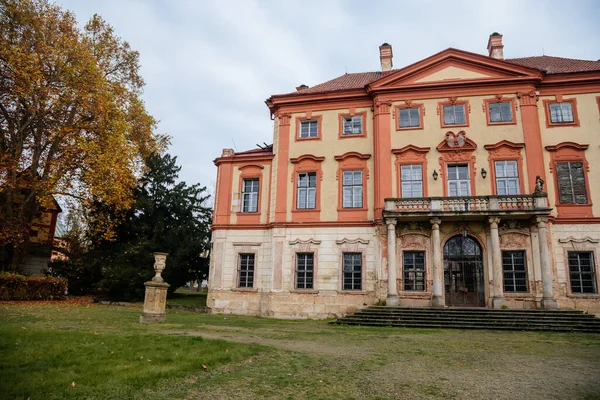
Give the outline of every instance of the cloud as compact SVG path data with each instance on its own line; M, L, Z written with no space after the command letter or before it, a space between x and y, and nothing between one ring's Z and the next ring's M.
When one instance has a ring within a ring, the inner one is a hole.
M380 70L378 46L385 41L393 45L394 67L399 68L451 47L485 54L489 34L495 31L504 34L505 57L519 57L544 54L575 58L599 59L600 29L595 16L600 15L600 3L591 0L566 3L554 0L539 2L508 0L500 2L455 0L451 2L434 0L418 1L385 0L368 3L358 0L259 1L255 0L224 1L220 0L186 1L105 0L101 2L58 0L59 4L75 12L82 25L95 12L115 27L117 34L129 42L140 54L143 76L147 84L144 95L148 109L160 122L159 130L173 136L171 151L183 167L180 178L188 182L211 185L217 175L212 160L220 155L222 148L236 146L238 150L254 148L256 143L272 142L273 128L264 100L272 94L289 92L302 83L312 86L345 73Z

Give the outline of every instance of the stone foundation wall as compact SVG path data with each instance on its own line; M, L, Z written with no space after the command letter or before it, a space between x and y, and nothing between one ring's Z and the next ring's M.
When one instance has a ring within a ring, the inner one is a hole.
M560 309L570 309L585 310L591 313L600 314L600 278L599 274L600 250L600 224L553 224L551 231L552 252L554 271L554 294ZM593 253L596 285L596 294L582 294L572 293L570 283L568 259L568 251L588 251Z

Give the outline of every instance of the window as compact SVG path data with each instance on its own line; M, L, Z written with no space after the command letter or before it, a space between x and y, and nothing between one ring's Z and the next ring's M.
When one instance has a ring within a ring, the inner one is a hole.
M562 204L588 204L587 192L584 171L583 162L579 161L572 161L568 162L556 162L556 172L558 184L559 198L559 202Z
M503 276L504 280L504 292L527 292L527 275L525 257L525 251L503 251L502 254Z
M422 167L419 163L415 165L401 165L401 183L402 197L404 198L423 197Z
M258 201L259 183L259 179L243 179L242 202L242 212L258 212Z
M596 288L593 252L568 252L568 260L570 277L571 289L572 293L597 293Z
M362 171L343 171L343 208L362 208L363 204L362 199L363 190L362 183Z
M571 123L575 123L573 111L573 106L571 102L562 102L560 103L549 103L548 105L550 116L550 120L552 124Z
M447 105L443 106L443 117L444 125L465 125L466 123L465 104L456 104L454 105Z
M405 128L420 127L421 123L420 118L420 108L402 108L398 110L398 119L400 128Z
M343 118L343 135L353 135L362 134L362 116L348 116Z
M516 159L511 161L495 161L494 165L495 167L497 195L519 195L519 181L517 163Z
M511 102L500 102L496 103L488 103L489 107L489 114L490 122L494 123L503 122L512 122L513 120L512 110L512 106Z
M343 290L362 290L362 253L343 253Z
M296 289L313 289L314 265L314 253L296 253Z
M299 173L298 176L297 201L297 209L316 209L316 173L312 172L310 173Z
M318 120L306 120L300 122L300 132L299 137L302 138L314 138L318 137Z
M448 171L448 196L470 196L470 190L469 169L468 165L450 165L447 167Z
M405 251L403 254L404 286L404 290L409 291L425 291L425 251Z
M253 286L255 260L255 254L239 254L239 273L238 288L252 288Z

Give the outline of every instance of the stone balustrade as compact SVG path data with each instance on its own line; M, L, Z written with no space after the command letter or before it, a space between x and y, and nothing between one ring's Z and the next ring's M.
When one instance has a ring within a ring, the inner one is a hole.
M498 214L549 214L547 195L512 195L510 196L470 196L448 197L406 198L391 198L385 199L384 214L391 216L429 215L427 216L444 215L482 214L486 215L490 213Z

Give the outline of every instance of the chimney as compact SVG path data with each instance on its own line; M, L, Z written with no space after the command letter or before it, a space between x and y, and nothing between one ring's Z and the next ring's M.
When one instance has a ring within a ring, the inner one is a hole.
M298 91L301 91L309 88L310 87L304 84L299 85L301 86L296 87L297 92Z
M502 35L497 32L495 32L490 35L487 46L490 57L498 59L503 59L503 50Z
M393 66L392 59L393 55L392 51L392 47L391 45L387 43L383 43L379 48L380 54L381 68L383 72L391 70Z

